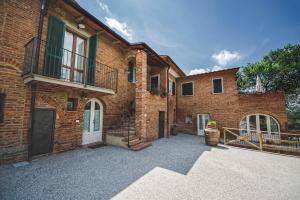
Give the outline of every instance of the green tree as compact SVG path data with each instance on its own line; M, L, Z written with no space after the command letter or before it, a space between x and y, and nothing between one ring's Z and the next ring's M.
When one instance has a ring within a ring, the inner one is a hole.
M289 116L300 117L300 44L292 45L290 44L282 48L272 51L260 61L243 67L241 71L238 75L238 85L240 90L243 91L253 90L255 87L257 74L261 79L262 84L267 91L275 91L279 90L284 92L286 97L287 103L287 109L289 113Z
M272 51L260 61L256 63L246 65L238 75L238 82L240 90L246 90L255 87L256 79L257 74L261 78L262 84L265 87L266 91L279 90L283 91L286 95L295 94L299 92L300 86L300 44L294 45L289 44L283 48Z

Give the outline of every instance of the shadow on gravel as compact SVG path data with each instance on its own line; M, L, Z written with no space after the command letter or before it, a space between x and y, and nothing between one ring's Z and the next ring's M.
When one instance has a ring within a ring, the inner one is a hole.
M116 147L109 146L93 149L85 148L41 158L39 160L33 161L28 165L16 168L10 165L0 167L0 199L101 199L109 199L117 194L138 179L156 167L160 167L186 175L199 157L206 151L210 151L211 147L205 145L203 138L195 136L179 134L178 136L172 136L169 139L165 138L154 141L152 146L141 151L136 152ZM216 147L218 148L227 149L224 147Z

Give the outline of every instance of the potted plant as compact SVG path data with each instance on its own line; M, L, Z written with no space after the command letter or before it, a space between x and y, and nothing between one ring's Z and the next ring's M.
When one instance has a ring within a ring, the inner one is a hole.
M216 121L213 120L209 120L207 128L205 130L205 143L210 146L217 146L219 142L220 138L220 132L217 128L217 124Z

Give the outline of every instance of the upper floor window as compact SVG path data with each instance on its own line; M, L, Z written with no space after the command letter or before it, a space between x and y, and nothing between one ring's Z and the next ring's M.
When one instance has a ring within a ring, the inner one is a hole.
M213 78L212 82L213 86L213 94L218 94L223 93L223 78Z
M169 83L168 88L168 94L171 95L175 95L175 82L173 80L169 79L168 85Z
M192 82L188 82L186 83L182 83L181 88L182 96L193 96L194 94L194 83Z
M84 65L86 61L85 55L86 47L86 43L85 39L71 32L67 31L66 30L64 37L64 38L63 61L61 71L61 79L64 79L70 81L70 80L76 82L82 83L83 81L83 77Z
M150 87L151 91L159 91L160 89L160 76L158 73L157 75L153 75L151 76Z
M3 123L4 121L4 106L5 94L1 93L0 94L0 123Z
M134 64L131 60L128 65L128 81L132 83L135 83L136 81L136 69Z

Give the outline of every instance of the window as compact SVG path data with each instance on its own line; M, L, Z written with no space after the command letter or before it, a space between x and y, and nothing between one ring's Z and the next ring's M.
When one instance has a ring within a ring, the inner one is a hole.
M218 94L223 93L223 78L214 78L212 82L213 82L213 94Z
M82 38L68 31L66 31L64 36L63 63L61 70L61 79L82 83L83 81L83 75L84 65L86 61L84 56L85 54L85 40Z
M159 74L151 76L151 78L150 87L151 91L159 91L160 89L160 75Z
M4 106L5 94L0 94L0 123L3 123L4 121Z
M267 135L279 135L280 131L280 127L279 124L276 119L269 115L259 114L250 114L241 120L240 125L240 129L241 129L240 133L241 135L254 134L259 131L262 131L264 139L265 138L269 136ZM274 138L274 136L271 137Z
M182 83L181 87L182 86L181 90L182 92L182 96L190 96L194 95L194 87L193 82L190 82L186 83Z
M169 79L168 92L169 95L175 95L175 82L173 80Z
M68 98L67 105L67 111L76 111L77 109L77 99L75 98Z
M134 83L136 82L136 70L135 66L133 62L129 62L128 67L128 80L129 82Z
M185 118L185 123L188 124L192 124L192 115L187 115Z

